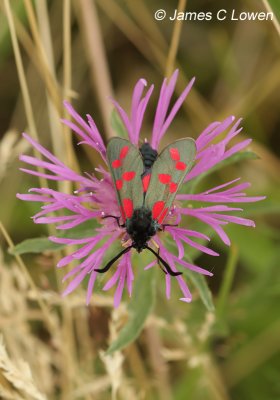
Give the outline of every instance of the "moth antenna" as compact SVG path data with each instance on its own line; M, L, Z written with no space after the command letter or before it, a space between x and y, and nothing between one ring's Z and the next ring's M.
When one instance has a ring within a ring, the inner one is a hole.
M182 274L181 272L177 272L173 271L167 262L158 254L151 248L147 245L144 248L148 249L151 252L156 256L159 261L163 264L167 271L171 276L177 276Z
M96 271L100 273L104 273L107 272L114 263L117 260L124 254L128 252L132 247L133 246L130 246L124 249L119 253L112 259L108 262L104 268L96 269L93 270Z

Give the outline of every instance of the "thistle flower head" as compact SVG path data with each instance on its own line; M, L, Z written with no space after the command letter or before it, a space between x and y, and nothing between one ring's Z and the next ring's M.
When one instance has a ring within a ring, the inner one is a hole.
M32 218L36 224L55 224L58 230L69 230L85 222L95 220L99 225L90 236L78 238L51 236L50 241L66 245L74 245L79 248L61 259L57 266L61 268L78 259L78 265L72 268L64 277L64 281L69 281L63 295L69 294L88 276L87 304L89 303L95 282L99 274L96 270L103 268L105 256L115 241L122 243L125 249L130 239L125 225L118 223L122 216L112 178L108 170L100 166L97 170L99 178L93 173L82 175L76 173L24 132L25 139L45 158L45 162L33 156L22 155L20 159L31 166L43 168L45 172L22 168L22 171L54 181L70 181L80 188L71 195L47 188L31 188L28 194L17 194L21 200L42 202L41 210ZM235 204L262 200L265 197L249 197L243 192L251 185L247 182L242 184L239 178L199 193L178 194L164 221L165 225L164 232L158 230L149 243L174 272L178 272L178 265L181 270L188 269L204 275L212 275L212 273L198 266L186 261L185 244L212 256L219 256L217 253L199 242L199 240L210 241L209 237L201 232L183 227L181 220L184 215L198 220L212 228L226 245L230 245L230 240L223 227L229 223L255 227L254 222L249 219L236 216L235 212L243 210ZM251 139L241 140L238 144L231 145L231 140L241 132L240 121L231 116L222 121L210 124L198 137L195 142L197 151L194 165L185 178L185 184L207 172L211 168L250 145ZM160 142L192 87L194 80L193 78L170 109L171 98L174 92L178 74L177 69L168 82L166 78L161 87L154 119L150 144L154 150L159 150ZM152 84L143 95L147 82L141 78L135 86L132 97L131 110L128 115L117 102L113 102L126 129L129 141L135 146L139 146L142 123L153 89ZM83 119L67 101L64 104L73 121L63 120L81 139L81 143L88 145L97 151L107 165L106 146L91 116L87 115L87 120ZM102 290L108 290L116 285L114 300L115 307L120 303L125 285L130 297L132 293L134 275L132 261L132 247L120 257L113 274L106 283ZM171 294L171 279L176 279L182 293L181 301L190 302L192 297L182 274L172 278L167 272L165 278L167 299ZM168 237L174 241L178 251L170 251L165 242ZM152 263L143 268L148 269L156 266L159 260L155 259ZM117 218L104 218L109 215Z

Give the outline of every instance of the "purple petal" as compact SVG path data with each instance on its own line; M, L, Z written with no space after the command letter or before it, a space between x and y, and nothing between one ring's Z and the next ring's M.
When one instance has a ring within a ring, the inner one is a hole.
M194 78L191 80L180 96L175 103L170 112L168 116L167 114L171 98L174 92L175 87L178 76L179 71L177 69L171 77L168 84L166 78L162 85L159 98L155 117L154 122L151 142L151 146L155 149L157 149L159 144L160 139L161 139L170 125L176 114L184 101L192 86L194 82Z
M166 298L169 299L170 299L171 293L171 276L168 274L165 275L166 289Z
M64 167L64 164L52 154L37 142L28 135L29 134L23 133L22 135L35 149L55 164Z
M131 124L128 116L121 106L114 100L112 98L111 100L113 104L116 108L119 114L126 129L130 138L131 134L132 136L131 128Z
M111 278L107 281L102 290L107 291L111 289L116 283L118 280L120 275L121 269L119 266Z
M176 279L184 296L185 297L181 298L179 299L185 302L191 302L192 300L192 296L189 290L187 285L181 275L177 276L176 275Z
M89 237L80 239L64 238L52 236L49 236L49 240L50 240L56 243L62 244L77 245L87 243L93 240L95 238Z
M88 267L83 270L71 281L62 294L63 297L69 294L75 289L77 288L77 287L82 281L88 273L90 269L90 267Z
M91 273L88 285L87 292L86 300L86 304L89 305L93 289L96 278L98 273L95 271L91 272Z
M230 116L223 121L221 122L216 122L212 124L203 131L196 140L197 151L200 152L204 148L215 138L223 132L232 124L236 117Z
M162 128L160 133L161 137L163 136L169 127L175 116L182 105L185 99L189 93L194 83L195 79L194 76L189 83L180 96L175 103L168 116Z
M50 197L38 195L30 194L23 194L17 193L16 196L18 199L27 201L44 202L49 202L53 200Z
M252 141L252 139L247 139L243 141L242 142L237 144L232 147L227 151L226 151L224 156L223 159L225 159L238 152L242 150L249 145Z
M146 266L145 265L144 270L148 270L149 269L157 264L157 263L156 259L155 261L153 261Z
M204 275L213 276L213 274L207 270L204 269L195 265L189 263L185 261L180 259L177 257L173 256L173 260L184 267L195 272L199 273Z

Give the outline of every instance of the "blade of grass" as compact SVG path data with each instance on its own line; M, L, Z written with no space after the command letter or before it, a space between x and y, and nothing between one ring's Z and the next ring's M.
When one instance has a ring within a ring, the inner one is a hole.
M172 76L171 75L174 69L176 57L177 52L182 28L183 25L182 20L177 19L174 25L174 27L172 35L171 42L167 58L165 76L166 74L166 77ZM186 8L187 0L179 0L177 8L178 12L179 13L183 12L184 13Z
M39 32L39 30L31 0L24 0L25 7L29 23L30 28L33 38L36 50L37 50L37 56L40 61L43 68L44 68L45 78L45 82L52 97L54 103L61 116L62 114L62 103L60 94L58 86L54 78L48 65L48 60L44 49L42 43Z
M166 53L168 50L168 44L165 45L165 49L159 48L158 44L154 42L153 38L149 34L149 29L146 33L146 20L142 21L139 14L137 22L139 24L140 28L129 18L121 7L117 3L112 0L98 0L99 7L103 9L106 14L118 28L139 51L154 67L164 75L166 67ZM204 99L194 87L187 103L185 101L182 106L189 116L195 129L207 124L208 124L215 112L211 105ZM183 69L177 62L176 66L180 69L180 74L177 85L175 89L179 96L188 84L188 80L184 74ZM137 13L134 14L137 18Z
M80 28L84 37L85 47L88 58L92 81L97 90L97 95L99 100L100 108L103 119L107 139L114 136L110 121L111 119L112 106L108 103L108 98L112 97L112 89L110 76L103 40L102 41L101 29L98 18L94 2L88 0L79 1L79 14L78 12Z
M63 5L63 99L70 101L70 96L72 85L72 64L71 59L72 59L71 36L71 4L70 0L64 0ZM78 163L73 150L72 142L71 131L67 125L63 124L64 141L66 148L66 160L68 165L72 168L77 170ZM68 191L66 192L71 192L71 185L69 181L68 188L64 188ZM64 119L69 116L64 108Z
M50 95L49 91L46 91L49 114L49 120L53 149L56 156L76 171L79 171L78 163L73 150L72 143L71 130L65 125L61 125L60 120L60 115L54 104ZM41 2L36 2L35 4L38 17L38 22L43 49L45 51L47 58L47 65L51 73L56 86L58 86L58 83L55 70L55 66L52 42L50 26L50 20L46 0L42 0ZM71 90L71 12L70 3L66 0L65 6L63 9L63 47L64 51L63 64L63 98L69 101ZM71 182L58 182L58 186L60 190L66 193L71 193ZM66 110L63 108L63 113L64 119L68 117Z
M4 0L4 3L8 21L15 58L18 75L22 94L27 121L31 135L38 141L38 136L30 97L27 83L24 71L23 64L18 42L12 13L9 0ZM41 187L49 187L45 178L39 177L39 180ZM42 158L41 154L34 149L34 153L39 159L43 159Z
M55 66L53 50L51 34L50 30L49 17L47 7L46 0L44 0L35 3L38 19L38 23L40 31L41 42L47 57L48 66L51 72L53 79L57 81L55 70ZM64 153L65 155L63 138L59 121L59 115L50 95L48 91L46 91L49 120L50 130L52 143L54 154L58 157L62 156L62 160L65 161Z
M272 5L274 5L274 3L270 0L270 2L267 0L263 0L264 5L267 11L273 13L274 17L273 16L272 22L279 36L280 36L280 24L278 19L280 16L280 11L279 2L278 5L278 10L277 10L279 14L277 16L276 14L273 10L271 6ZM275 9L276 7L276 2L275 4Z

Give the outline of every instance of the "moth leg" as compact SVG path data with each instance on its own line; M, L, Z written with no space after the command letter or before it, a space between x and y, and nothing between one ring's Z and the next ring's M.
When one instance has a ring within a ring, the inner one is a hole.
M102 219L110 218L114 218L117 222L118 223L118 227L122 227L121 228L125 227L125 224L120 224L120 217L118 217L111 215L105 215L107 216L102 216Z
M180 225L177 224L163 224L160 229L159 227L158 230L159 231L163 232L165 229L165 227L169 226L176 227Z
M167 272L162 266L160 262L159 253L160 253L160 249L157 243L152 239L151 241L156 248L157 250L157 255L158 255L157 259L159 268L166 274L167 274Z
M147 245L143 246L151 252L159 259L164 266L166 270L169 275L174 276L182 275L182 272L177 272L173 271L167 262L159 255L150 247Z
M100 273L104 273L108 271L114 263L116 261L124 254L128 252L132 247L133 246L128 246L130 247L125 248L112 259L108 262L104 268L94 269L94 271L96 271Z
M178 224L163 224L161 228L158 230L163 231L166 229L164 228L170 226L173 227L178 227Z

